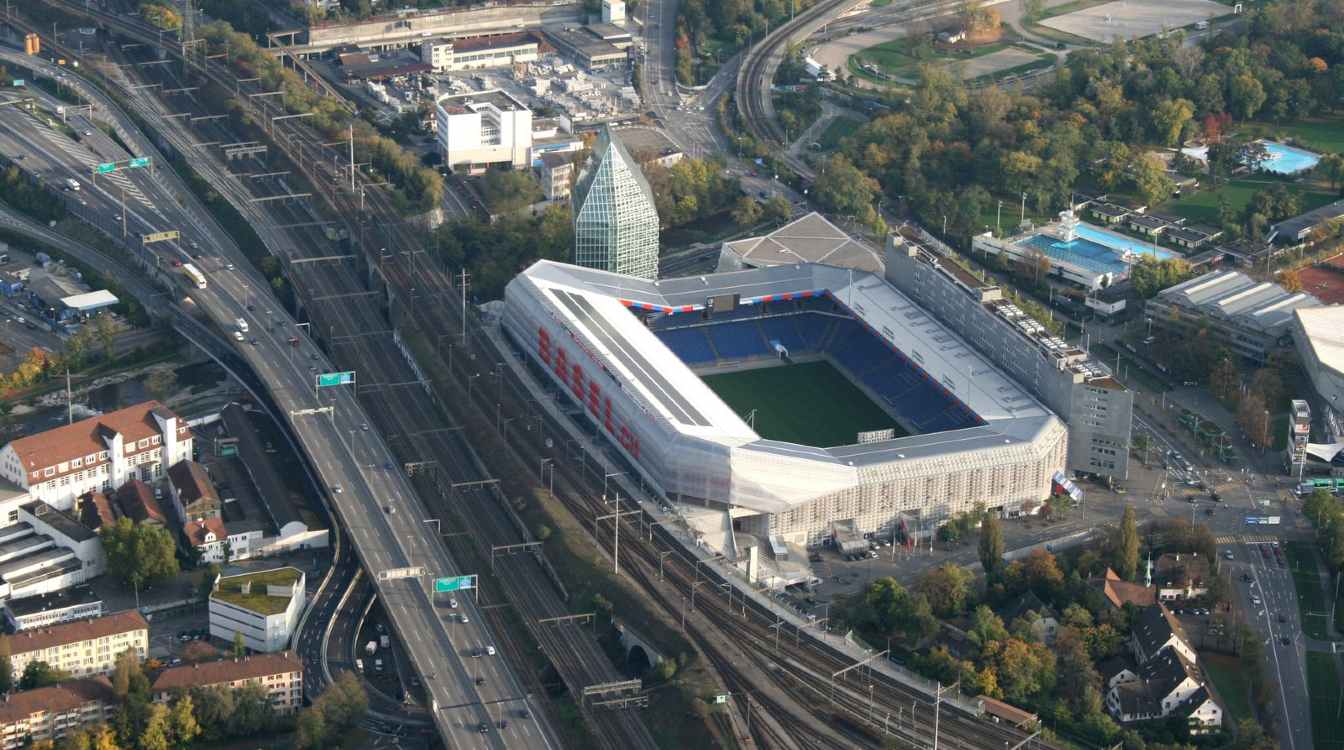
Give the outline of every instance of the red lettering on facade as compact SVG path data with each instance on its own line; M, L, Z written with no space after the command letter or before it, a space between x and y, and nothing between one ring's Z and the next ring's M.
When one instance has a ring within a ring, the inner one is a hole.
M572 366L571 375L571 387L575 398L581 403L584 397L585 391L585 373L576 361Z
M549 366L551 364L552 352L551 338L549 332L542 327L539 327L538 334L538 351L539 357L543 363Z
M555 373L562 383L568 384L570 374L566 350L562 348L557 348L553 364Z
M609 397L604 399L604 404L603 423L604 427L608 433L614 435L615 431L612 415L612 407L611 400Z
M599 416L600 412L601 389L596 381L590 380L589 383L587 403L590 413L595 417Z

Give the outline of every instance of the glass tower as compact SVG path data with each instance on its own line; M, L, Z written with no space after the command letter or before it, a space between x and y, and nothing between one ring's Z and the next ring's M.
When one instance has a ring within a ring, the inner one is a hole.
M651 280L657 277L659 250L659 222L651 187L625 147L610 129L604 129L597 142L588 168L580 177L574 192L575 263L581 266L614 272Z

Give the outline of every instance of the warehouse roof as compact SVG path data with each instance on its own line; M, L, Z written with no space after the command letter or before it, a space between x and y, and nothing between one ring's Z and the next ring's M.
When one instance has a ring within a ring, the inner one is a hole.
M1256 281L1238 271L1220 270L1211 272L1163 290L1158 296L1162 301L1214 318L1227 320L1249 329L1273 333L1285 327L1291 322L1295 310L1320 307L1322 303L1315 296L1302 292L1291 292L1276 284Z

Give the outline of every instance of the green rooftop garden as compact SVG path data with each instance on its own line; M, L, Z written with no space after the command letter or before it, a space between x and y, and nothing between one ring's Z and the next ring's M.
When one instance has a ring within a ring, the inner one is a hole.
M226 603L260 613L267 616L283 612L289 605L290 597L267 596L267 587L274 585L292 587L302 574L298 569L291 567L282 568L221 578L211 597ZM250 592L245 595L242 591L244 584L251 582Z

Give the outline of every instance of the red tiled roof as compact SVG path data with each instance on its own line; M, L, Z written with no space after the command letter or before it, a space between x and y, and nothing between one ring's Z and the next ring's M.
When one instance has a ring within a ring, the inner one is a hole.
M1113 606L1120 608L1126 603L1131 603L1137 606L1149 606L1155 603L1156 599L1155 590L1141 585L1122 580L1112 569L1108 568L1100 586L1102 593Z
M302 661L292 652L286 651L281 653L252 655L241 659L225 659L164 669L154 680L151 690L156 693L170 690L229 683L241 680L254 679L272 675L304 671Z
M166 522L166 518L154 497L148 485L139 479L132 479L117 490L117 501L123 514L136 522L154 521L162 524Z
M178 492L183 505L189 505L201 500L218 504L219 499L213 484L203 467L195 461L188 459L184 459L168 469L168 476Z
M160 434L157 422L153 415L155 411L173 417L177 416L157 401L148 401L142 403L29 436L16 439L9 444L16 453L22 465L29 474L29 484L44 481L89 468L87 462L79 467L68 467L66 472L58 472L49 477L41 473L43 469L108 450L105 436L120 434L126 444ZM190 428L184 421L179 419L179 439L184 439ZM104 461L95 459L95 466Z
M128 610L101 617L63 623L44 628L20 631L8 636L12 654L17 655L62 645L149 628L147 622L137 610Z
M227 537L227 530L222 519L218 517L212 517L203 520L193 521L184 525L183 530L184 534L192 546L199 546L206 543L205 536L207 531L215 533L215 541L224 541Z
M40 711L48 713L66 711L91 702L99 701L111 705L117 702L110 681L104 676L69 681L53 686L11 693L0 704L0 725L6 725L21 721Z
M114 524L118 517L118 512L107 496L103 492L93 491L81 496L79 506L80 522L90 529L97 529L104 525Z

